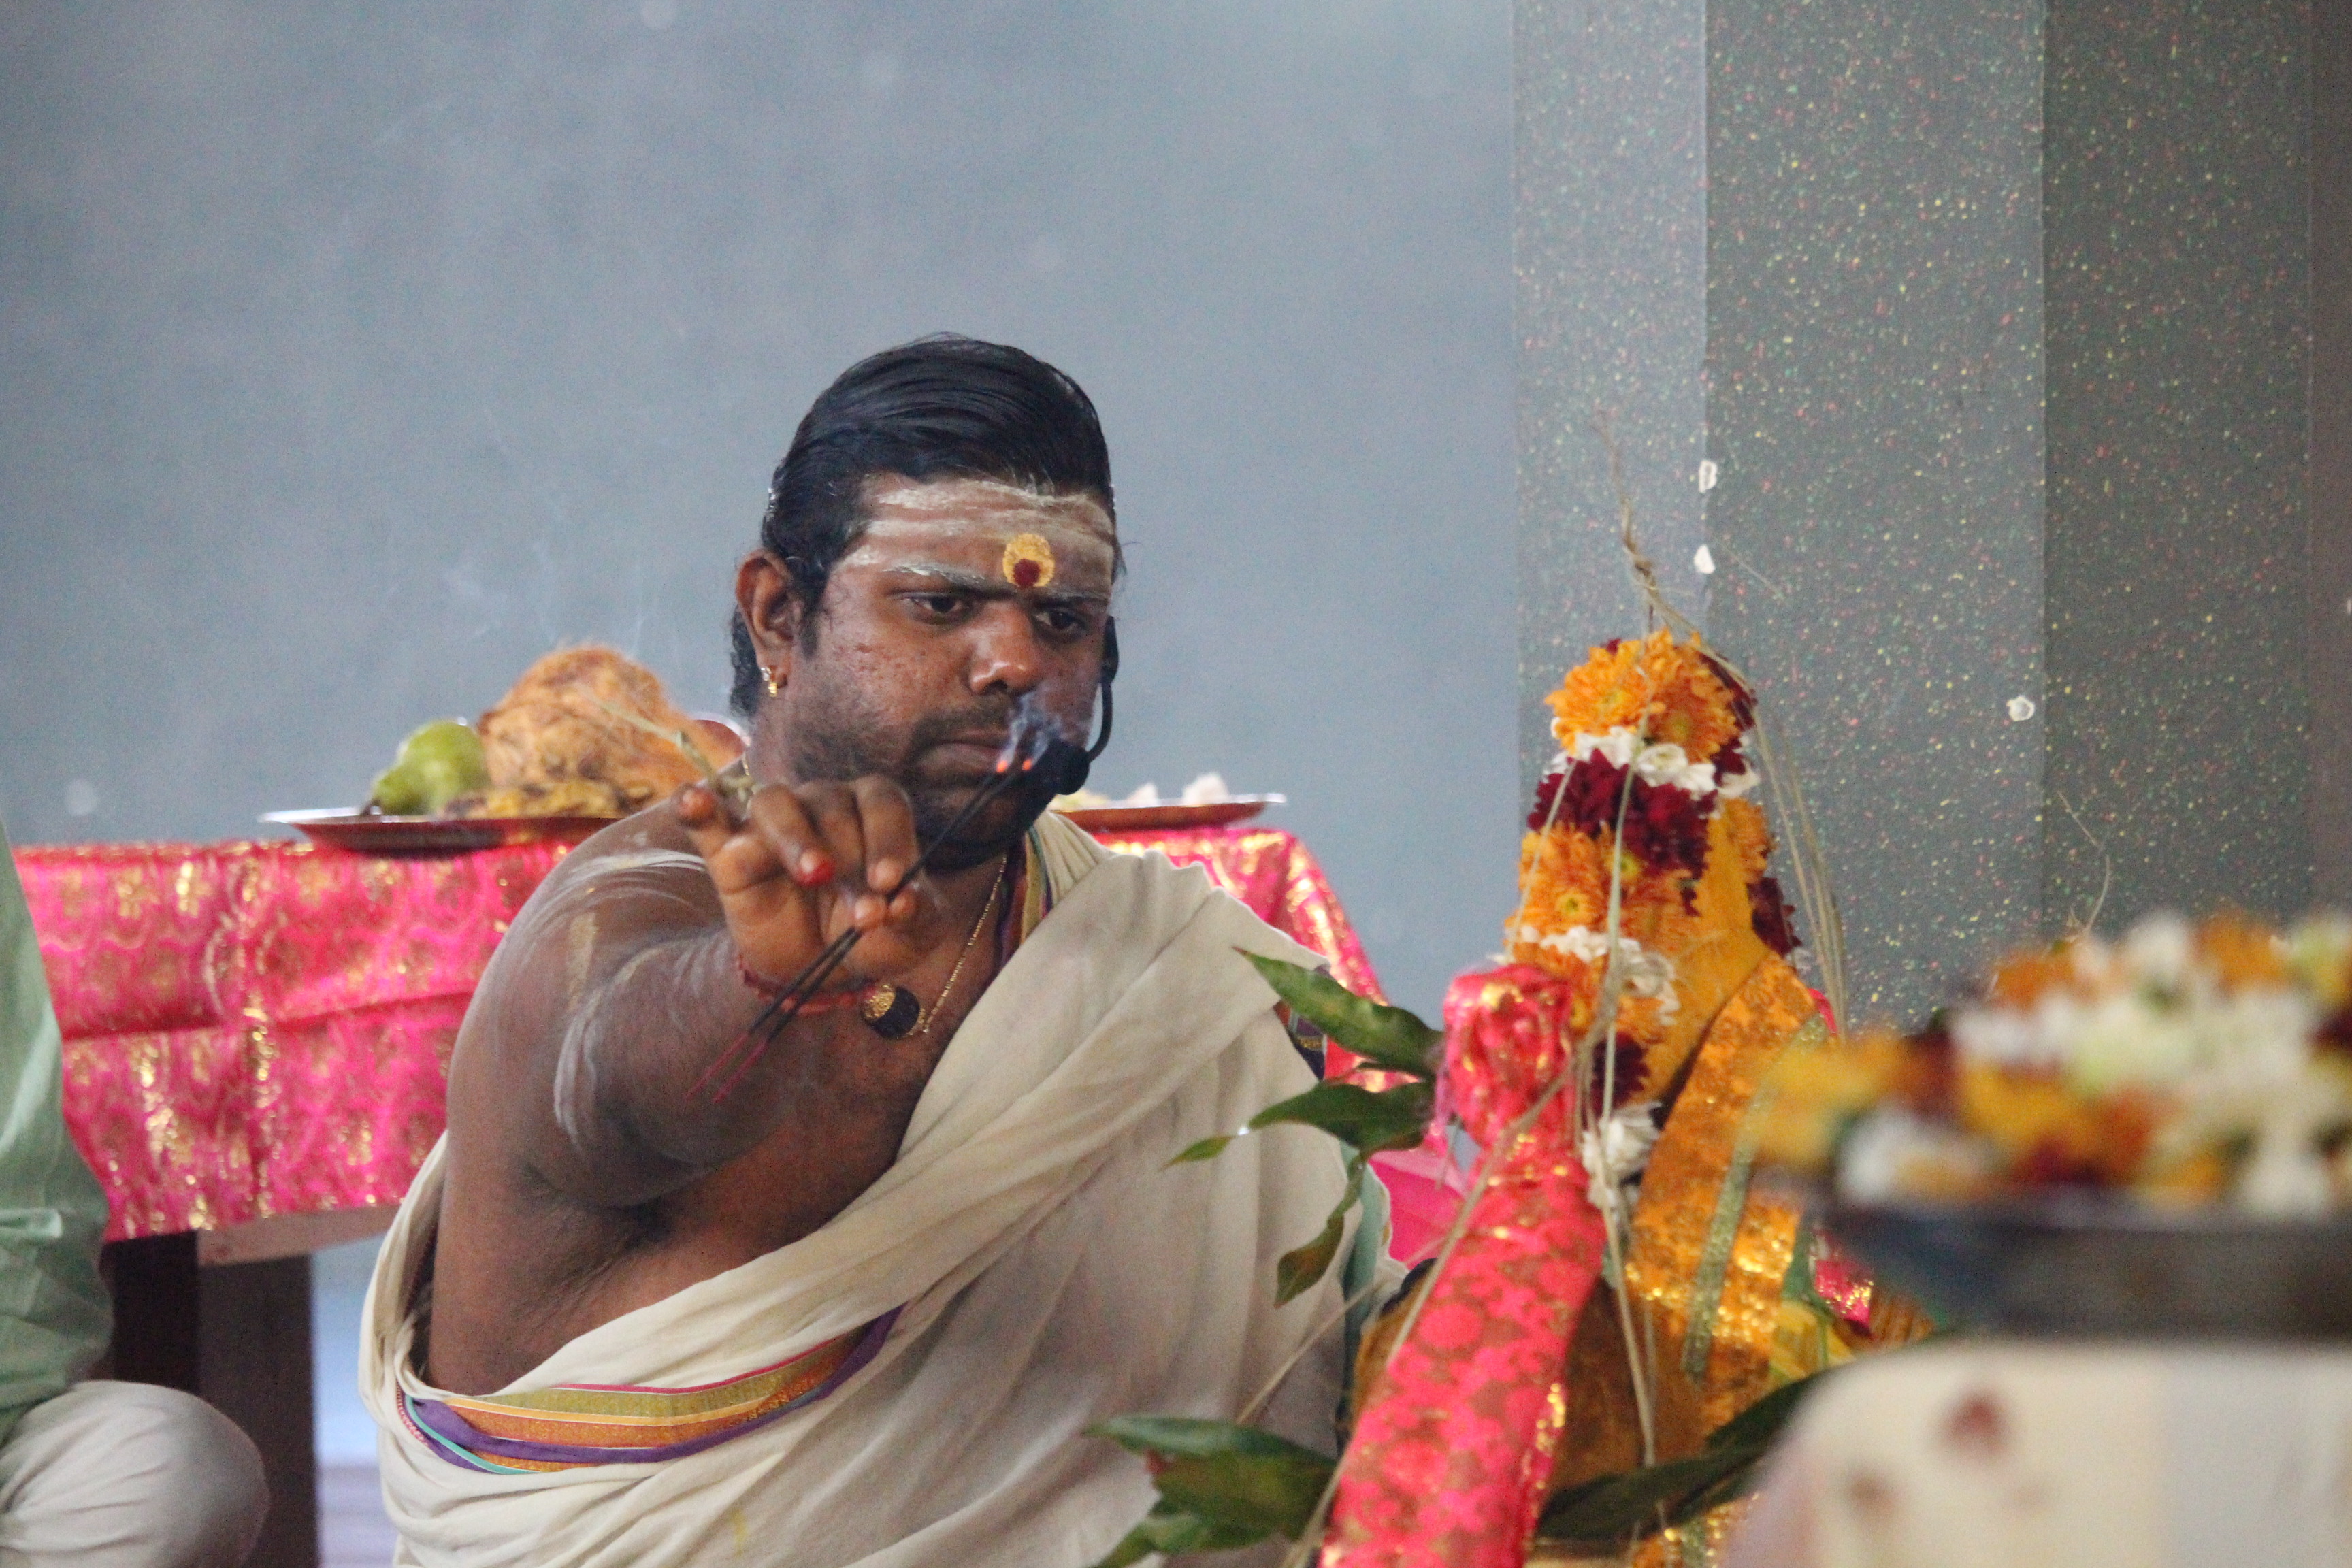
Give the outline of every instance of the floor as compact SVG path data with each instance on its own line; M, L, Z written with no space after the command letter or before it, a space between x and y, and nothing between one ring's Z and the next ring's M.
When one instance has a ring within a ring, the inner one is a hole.
M384 1568L391 1561L396 1538L382 1505L378 1473L373 1464L321 1464L319 1474L321 1568Z
M319 1469L321 1568L383 1568L391 1562L395 1536L383 1510L375 1460L373 1424L358 1397L356 1385L361 1305L378 1243L373 1239L313 1254L312 1285L315 1426Z

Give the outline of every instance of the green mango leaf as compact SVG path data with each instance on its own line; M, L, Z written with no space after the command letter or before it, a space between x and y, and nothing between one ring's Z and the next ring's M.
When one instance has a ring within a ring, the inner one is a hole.
M1325 973L1288 963L1246 952L1243 953L1294 1013L1316 1024L1338 1045L1376 1067L1413 1074L1425 1079L1434 1075L1436 1047L1443 1036L1409 1011L1358 996Z
M1265 1539L1272 1531L1217 1524L1192 1513L1163 1499L1093 1568L1126 1568L1148 1556L1234 1550Z
M1089 1430L1160 1461L1154 1479L1166 1506L1222 1530L1282 1533L1294 1539L1303 1531L1332 1473L1336 1461L1266 1431L1227 1422L1185 1417L1133 1415L1114 1418Z
M1551 1541L1619 1544L1636 1535L1685 1522L1749 1492L1756 1482L1759 1466L1803 1400L1811 1393L1822 1375L1816 1373L1768 1394L1711 1432L1700 1455L1600 1478L1554 1496L1547 1504L1538 1525L1538 1537Z
M1160 1550L1147 1533L1148 1520L1133 1527L1113 1548L1111 1552L1094 1564L1092 1568L1127 1568Z
M1802 1401L1813 1391L1821 1374L1817 1373L1785 1384L1761 1397L1713 1431L1705 1441L1709 1451L1723 1448L1768 1447L1776 1440Z
M1213 1157L1234 1140L1233 1135L1215 1135L1197 1141L1186 1148L1170 1161L1170 1165L1207 1160Z
M1263 1110L1248 1123L1253 1131L1284 1123L1307 1124L1331 1134L1364 1155L1386 1150L1413 1148L1423 1140L1433 1108L1434 1089L1429 1082L1411 1082L1378 1092L1347 1082L1328 1081Z
M1351 1182L1348 1197L1332 1212L1321 1232L1313 1240L1283 1255L1277 1261L1276 1305L1284 1305L1324 1278L1336 1258L1343 1233L1345 1215L1358 1199L1358 1191Z
M1716 1485L1731 1471L1752 1463L1756 1451L1723 1449L1596 1479L1554 1496L1545 1506L1536 1531L1538 1539L1614 1545L1676 1521L1676 1505Z
M1304 1531L1335 1467L1332 1460L1305 1451L1297 1457L1190 1458L1169 1461L1154 1479L1162 1498L1222 1529L1277 1532L1295 1541Z
M1320 1458L1314 1451L1263 1429L1216 1419L1156 1415L1124 1415L1113 1417L1087 1429L1088 1435L1108 1437L1136 1454L1169 1458L1215 1458L1230 1455L1258 1458L1301 1456Z

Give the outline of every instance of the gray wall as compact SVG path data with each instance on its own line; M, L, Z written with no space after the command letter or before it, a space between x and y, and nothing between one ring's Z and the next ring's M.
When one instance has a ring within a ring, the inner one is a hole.
M562 639L609 640L649 661L692 707L722 704L727 585L790 427L826 379L866 351L942 327L1021 342L1077 375L1105 411L1131 557L1119 740L1097 775L1116 788L1217 767L1238 787L1290 793L1279 816L1322 856L1395 993L1433 1008L1446 976L1491 947L1511 896L1515 837L1509 18L1507 4L202 4L0 8L0 812L20 841L245 835L262 809L352 801L414 722L485 707L533 656Z
M1545 699L1597 643L1648 629L1620 541L1619 504L1604 454L1614 440L1641 541L1674 607L1696 619L1706 613L1706 582L1694 564L1706 540L1698 467L1706 453L1707 227L1706 0L1614 0L1609 5L1522 0L1515 13L1515 232L1518 383L1521 786L1529 795L1557 747Z

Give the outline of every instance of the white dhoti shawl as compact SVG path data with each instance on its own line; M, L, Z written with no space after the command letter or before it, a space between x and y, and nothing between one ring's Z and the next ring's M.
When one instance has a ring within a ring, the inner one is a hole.
M1341 1360L1337 1279L1274 1307L1275 1259L1314 1236L1345 1189L1339 1147L1319 1132L1286 1126L1238 1141L1214 1160L1170 1167L1174 1153L1313 1082L1271 1009L1271 993L1234 950L1316 963L1194 868L1107 852L1051 815L1037 834L1056 900L956 1033L920 1097L895 1164L835 1219L806 1237L579 1336L500 1394L562 1387L689 1388L742 1376L899 1311L872 1359L824 1397L701 1451L673 1458L537 1472L482 1472L451 1462L403 1418L403 1399L446 1400L412 1365L414 1280L429 1257L440 1198L441 1149L427 1160L388 1236L369 1295L360 1383L377 1423L385 1495L405 1563L477 1567L761 1563L819 1568L948 1564L1078 1568L1102 1555L1154 1501L1143 1464L1087 1427L1126 1412L1232 1418L1315 1335L1263 1423L1328 1453Z

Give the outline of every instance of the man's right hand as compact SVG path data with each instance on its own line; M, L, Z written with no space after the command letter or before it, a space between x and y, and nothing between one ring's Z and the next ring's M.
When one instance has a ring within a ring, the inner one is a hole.
M924 880L900 886L918 854L911 803L895 781L870 775L846 784L761 786L753 792L742 820L736 823L709 786L689 784L674 798L673 808L709 870L742 964L758 980L780 987L793 984L833 939L855 924L867 932L827 984L828 991L908 972L940 940L940 900Z

